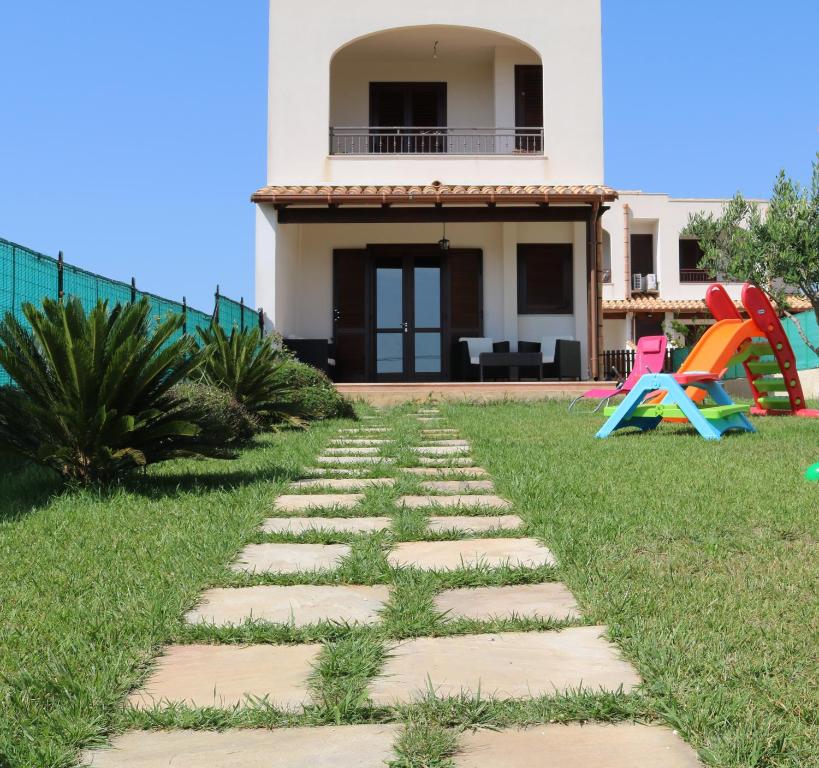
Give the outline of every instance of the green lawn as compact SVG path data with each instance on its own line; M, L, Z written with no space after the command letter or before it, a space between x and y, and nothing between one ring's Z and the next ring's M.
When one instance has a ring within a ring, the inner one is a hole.
M530 534L542 538L558 556L559 568L460 571L448 574L391 572L384 556L389 541L421 538L423 515L394 508L396 494L417 491L417 481L403 476L394 489L375 488L367 493L366 513L394 515L393 531L374 535L262 535L255 530L283 485L309 463L341 423L263 438L236 462L178 462L154 469L113 494L55 494L57 488L38 470L8 466L0 476L0 734L0 766L71 766L78 750L126 727L210 727L402 720L408 725L401 747L399 766L446 766L452 747L451 727L591 719L657 719L673 725L713 767L819 766L819 600L819 487L801 479L805 467L819 459L819 422L783 418L756 421L760 434L729 437L714 445L673 426L645 436L620 435L605 441L593 440L601 417L566 415L564 403L443 406L444 416L471 441L476 461L491 472L500 494L513 501ZM603 623L646 680L643 690L627 695L584 692L526 702L434 700L395 711L368 707L363 689L394 638L514 629L553 630L562 625L545 622L443 622L430 608L437 589L460 584L504 584L558 579L566 582L580 601L586 623ZM312 683L317 705L296 718L261 704L229 711L180 708L142 712L120 710L122 696L143 677L155 652L165 642L309 642L325 643ZM395 583L395 592L380 626L354 629L324 623L298 630L250 622L238 628L186 627L180 618L205 586L304 582ZM238 576L225 568L245 542L277 540L351 542L353 553L333 575ZM418 431L397 409L386 417L398 440L394 455L405 459Z

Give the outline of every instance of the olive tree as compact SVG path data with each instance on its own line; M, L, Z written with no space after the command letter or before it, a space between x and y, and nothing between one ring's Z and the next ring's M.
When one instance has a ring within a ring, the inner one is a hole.
M819 153L813 163L812 183L804 188L781 171L776 181L767 210L737 194L725 207L720 215L698 213L691 216L685 234L698 238L704 255L698 266L721 279L750 282L765 291L788 317L793 317L787 310L788 295L801 295L809 301L819 322ZM793 318L804 342L819 355L819 339L809 339L797 318Z

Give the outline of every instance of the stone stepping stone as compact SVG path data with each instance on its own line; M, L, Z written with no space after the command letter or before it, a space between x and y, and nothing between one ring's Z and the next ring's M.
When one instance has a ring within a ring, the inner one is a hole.
M389 429L385 427L362 427L358 428L348 428L340 429L338 433L349 434L360 434L385 433L389 431Z
M428 440L424 447L455 447L470 448L470 445L468 441L461 439L444 439L440 440Z
M329 447L324 449L324 455L331 456L351 456L376 455L380 452L380 447L354 447Z
M395 463L395 459L391 457L371 456L341 456L325 455L317 457L316 461L320 464L349 465L364 465L387 464Z
M496 587L462 588L442 591L435 599L435 609L451 618L462 618L478 620L505 619L511 618L552 619L559 620L579 618L580 614L573 596L566 586L560 583L543 583L537 584Z
M420 432L423 439L452 438L456 438L459 434L457 430L453 429L436 429L432 430L426 429Z
M397 505L411 508L451 508L456 507L502 509L511 509L511 503L495 495L484 495L419 496L403 496L398 499Z
M439 423L444 421L444 417L426 416L418 416L417 420L422 423Z
M396 483L394 478L360 478L358 479L354 478L324 479L311 479L298 481L290 484L289 488L293 490L307 489L316 490L356 491L373 487L392 486Z
M529 699L577 689L615 692L621 687L628 693L642 681L629 663L620 658L616 648L601 637L606 628L598 626L568 629L558 632L509 633L414 639L390 650L381 675L373 680L369 687L370 697L377 706L416 701L425 698L431 687L437 697L467 695L501 699ZM482 764L495 766L492 762Z
M419 456L418 460L420 464L426 466L441 467L445 466L468 467L473 465L473 459L468 457L448 457L438 458L427 456Z
M253 573L275 572L286 573L332 569L336 568L344 557L348 555L351 549L349 545L339 544L324 545L316 544L298 544L267 543L247 545L240 553L238 561L230 567L234 572Z
M461 455L469 453L469 446L421 446L419 447L413 447L411 450L423 456L440 456Z
M524 521L516 515L507 515L503 516L482 517L470 516L433 516L428 519L427 528L433 532L453 531L467 533L474 533L492 530L516 530L524 526Z
M490 474L482 467L451 467L447 468L419 467L405 468L401 471L420 476L441 478L448 477L484 477Z
M664 727L630 723L608 724L588 723L584 724L573 723L565 725L542 725L499 731L467 731L459 737L459 752L454 759L454 768L530 768L535 765L551 768L590 768L594 766L609 768L703 768L696 753L671 730Z
M304 474L311 477L322 478L331 478L335 477L348 478L358 478L366 476L366 470L362 470L338 468L314 467L304 469Z
M248 696L266 698L272 706L293 711L301 709L312 702L307 681L323 647L319 644L289 646L257 645L244 647L232 645L176 645L167 647L145 685L128 697L127 703L138 709L148 709L173 702L194 707L220 707L229 708L246 703Z
M387 555L388 563L394 567L409 567L427 571L435 571L454 570L463 568L488 567L492 568L506 565L532 568L543 565L555 565L553 553L533 538L496 538L430 542L426 541L398 543Z
M447 494L456 494L469 493L475 491L494 491L494 483L490 480L450 480L446 481L426 481L421 483L421 488L428 491Z
M379 612L389 599L390 592L387 586L298 586L256 586L244 588L216 588L205 591L198 606L186 615L186 621L191 624L206 623L221 626L239 625L249 618L262 621L301 627L323 621L330 621L369 624L377 622L380 618Z
M331 444L345 446L376 446L392 444L393 440L385 439L348 438L339 438L331 440Z
M277 498L274 505L274 510L286 512L301 511L309 509L326 508L351 509L359 504L364 498L364 494L358 493L350 494L305 494L283 495Z
M389 529L393 520L389 517L346 518L312 517L292 518L270 518L264 521L262 528L264 533L279 533L300 534L310 531L326 531L350 533L371 533Z
M400 725L352 725L342 726L279 728L273 730L253 729L233 729L222 732L193 730L163 731L133 731L112 739L113 748L90 751L83 755L82 764L94 768L157 768L162 765L177 768L350 768L383 768L394 758L393 745L400 733Z

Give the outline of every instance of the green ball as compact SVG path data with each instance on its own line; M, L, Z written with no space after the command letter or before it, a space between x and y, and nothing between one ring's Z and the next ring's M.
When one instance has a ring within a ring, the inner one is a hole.
M817 463L808 468L805 473L805 477L808 481L813 482L819 482L819 463Z

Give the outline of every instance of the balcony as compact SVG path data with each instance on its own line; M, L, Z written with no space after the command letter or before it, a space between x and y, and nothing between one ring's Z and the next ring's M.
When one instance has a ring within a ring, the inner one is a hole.
M543 128L461 128L439 127L370 126L366 127L331 127L329 138L331 155L520 155L538 155L543 153Z
M679 273L680 284L711 283L716 282L716 278L708 273L706 270L695 268L680 268Z

